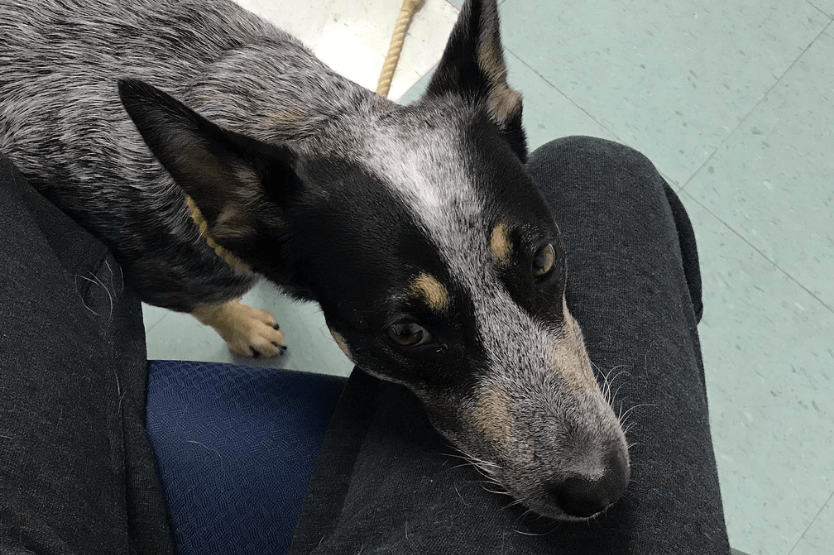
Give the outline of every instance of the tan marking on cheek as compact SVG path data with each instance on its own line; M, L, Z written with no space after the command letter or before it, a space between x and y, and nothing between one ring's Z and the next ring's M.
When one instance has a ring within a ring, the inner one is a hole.
M337 345L349 360L353 361L353 357L343 336L337 332L333 330L328 328L333 338Z
M510 263L512 256L512 244L510 240L508 226L502 223L495 226L492 231L490 239L490 248L492 255L498 266L506 266Z
M447 309L450 303L449 295L445 287L435 278L425 273L421 273L412 283L410 287L410 291L424 300L431 310L437 312L441 312Z
M514 440L512 430L513 420L510 411L510 401L509 397L504 389L496 386L491 388L479 397L473 415L475 426L490 440L504 445Z
M565 321L564 337L550 345L548 349L548 356L553 367L573 390L591 393L598 393L598 385L591 369L590 362L579 325L569 312L563 300L563 305Z

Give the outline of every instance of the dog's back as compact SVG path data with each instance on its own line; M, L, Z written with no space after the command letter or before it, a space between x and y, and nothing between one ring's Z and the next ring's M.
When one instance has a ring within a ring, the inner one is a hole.
M200 238L184 204L185 194L153 157L118 99L117 80L124 77L137 78L170 92L224 127L266 141L289 141L302 150L310 140L327 149L324 122L333 123L334 115L364 103L380 104L381 100L327 68L293 37L232 2L187 0L174 2L83 0L29 2L20 0L2 0L0 10L0 152L10 158L39 191L110 246L145 301L176 310L191 311L197 302L210 303L241 295L253 284L252 276L223 264ZM140 276L154 276L150 284Z

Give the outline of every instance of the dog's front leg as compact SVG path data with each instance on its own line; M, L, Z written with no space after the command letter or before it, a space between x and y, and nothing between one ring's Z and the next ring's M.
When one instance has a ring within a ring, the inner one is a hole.
M190 313L201 322L214 328L227 343L231 351L237 355L253 357L270 357L283 354L287 348L283 334L280 330L274 316L268 311L251 307L241 303L239 299L223 303L202 305Z

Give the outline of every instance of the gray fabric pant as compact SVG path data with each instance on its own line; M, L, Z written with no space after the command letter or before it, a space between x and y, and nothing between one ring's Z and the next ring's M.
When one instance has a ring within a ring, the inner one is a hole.
M104 246L28 186L7 160L0 157L0 554L138 553L147 554L173 553L166 511L149 442L145 433L146 359L141 307L138 298L124 286L120 269Z
M644 156L622 145L596 139L573 137L552 142L533 153L528 169L550 205L565 237L568 266L568 304L583 329L591 358L599 370L617 373L615 409L629 412L632 470L632 481L625 498L591 524L563 524L524 515L524 508L510 505L511 499L484 490L482 477L447 454L451 452L432 429L415 398L403 388L379 382L355 371L332 419L289 553L536 554L728 554L729 550L709 426L703 368L696 326L702 312L700 275L692 227L678 198Z

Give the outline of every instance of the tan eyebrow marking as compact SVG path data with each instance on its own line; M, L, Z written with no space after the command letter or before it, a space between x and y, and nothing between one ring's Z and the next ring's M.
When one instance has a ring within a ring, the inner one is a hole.
M509 229L506 223L500 223L492 229L490 240L490 249L493 257L498 266L505 266L510 263L512 256L512 244L509 235Z
M499 443L506 444L513 440L512 429L513 420L510 411L510 399L506 392L503 388L496 386L489 389L478 398L473 415L475 425L488 439Z
M410 286L410 290L412 294L422 297L431 310L437 312L441 312L447 309L450 303L449 295L445 287L434 277L425 273L420 273L412 282Z

